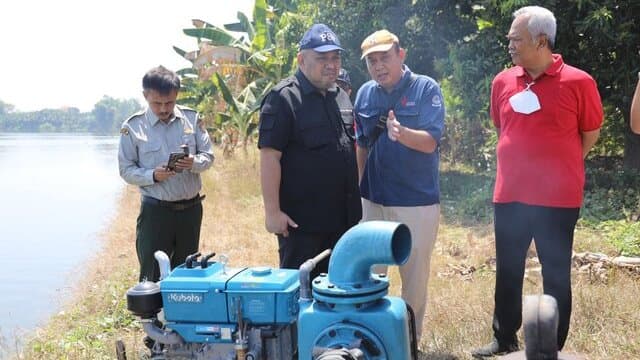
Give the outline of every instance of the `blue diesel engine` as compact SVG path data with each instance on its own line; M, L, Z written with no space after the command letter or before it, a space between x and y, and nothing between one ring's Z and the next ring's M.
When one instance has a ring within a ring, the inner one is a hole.
M371 274L371 266L378 264L403 264L409 257L411 246L410 230L403 224L380 221L373 221L357 225L344 234L335 247L329 262L329 273L321 275L310 281L309 274L317 262L329 254L328 250L304 263L298 270L263 267L236 268L227 266L227 259L223 256L212 262L213 254L199 258L199 254L191 255L184 264L170 271L166 253L156 253L161 269L161 280L157 283L145 281L138 284L127 291L128 309L140 319L147 337L146 342L150 352L144 356L150 359L169 359L272 360L307 359L330 360L338 359L395 360L416 359L417 351L412 311L400 298L387 296L389 283L385 275ZM119 360L127 359L123 343L118 342L116 348Z

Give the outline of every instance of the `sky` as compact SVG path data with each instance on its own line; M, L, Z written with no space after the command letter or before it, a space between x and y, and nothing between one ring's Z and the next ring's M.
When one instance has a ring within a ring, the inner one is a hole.
M237 12L241 11L251 18L254 0L181 0L177 1L157 0L22 0L18 1L8 0L0 13L0 100L14 106L16 111L34 111L47 108L77 107L83 112L92 110L94 105L105 95L120 99L134 98L143 103L141 80L147 70L160 64L174 71L190 66L189 62L175 52L173 46L189 51L198 49L196 39L185 35L182 30L186 28L192 28L191 19L200 19L216 25L237 21Z

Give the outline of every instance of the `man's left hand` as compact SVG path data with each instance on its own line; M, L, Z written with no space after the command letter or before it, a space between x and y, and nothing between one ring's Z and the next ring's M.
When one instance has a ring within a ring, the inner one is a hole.
M189 170L193 167L194 159L193 155L189 155L188 157L185 157L181 159L176 162L176 168L178 169L185 170Z

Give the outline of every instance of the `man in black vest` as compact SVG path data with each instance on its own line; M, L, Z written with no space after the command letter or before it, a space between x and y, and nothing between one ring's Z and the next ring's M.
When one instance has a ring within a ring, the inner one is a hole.
M358 222L361 217L357 170L354 145L352 105L346 92L337 86L336 82L341 66L341 49L339 40L330 28L323 24L314 24L303 36L297 58L299 68L295 75L281 81L264 99L260 113L259 139L262 193L264 202L266 230L278 236L280 264L282 268L297 268L306 260L328 248L332 248L343 233ZM328 259L324 259L311 275L327 271Z

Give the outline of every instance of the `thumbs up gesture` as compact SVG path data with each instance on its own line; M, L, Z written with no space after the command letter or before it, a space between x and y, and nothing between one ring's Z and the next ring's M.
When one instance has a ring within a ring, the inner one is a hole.
M387 125L387 133L389 138L393 141L397 141L403 128L402 126L397 120L393 111L394 110L390 110L388 114L386 125Z

